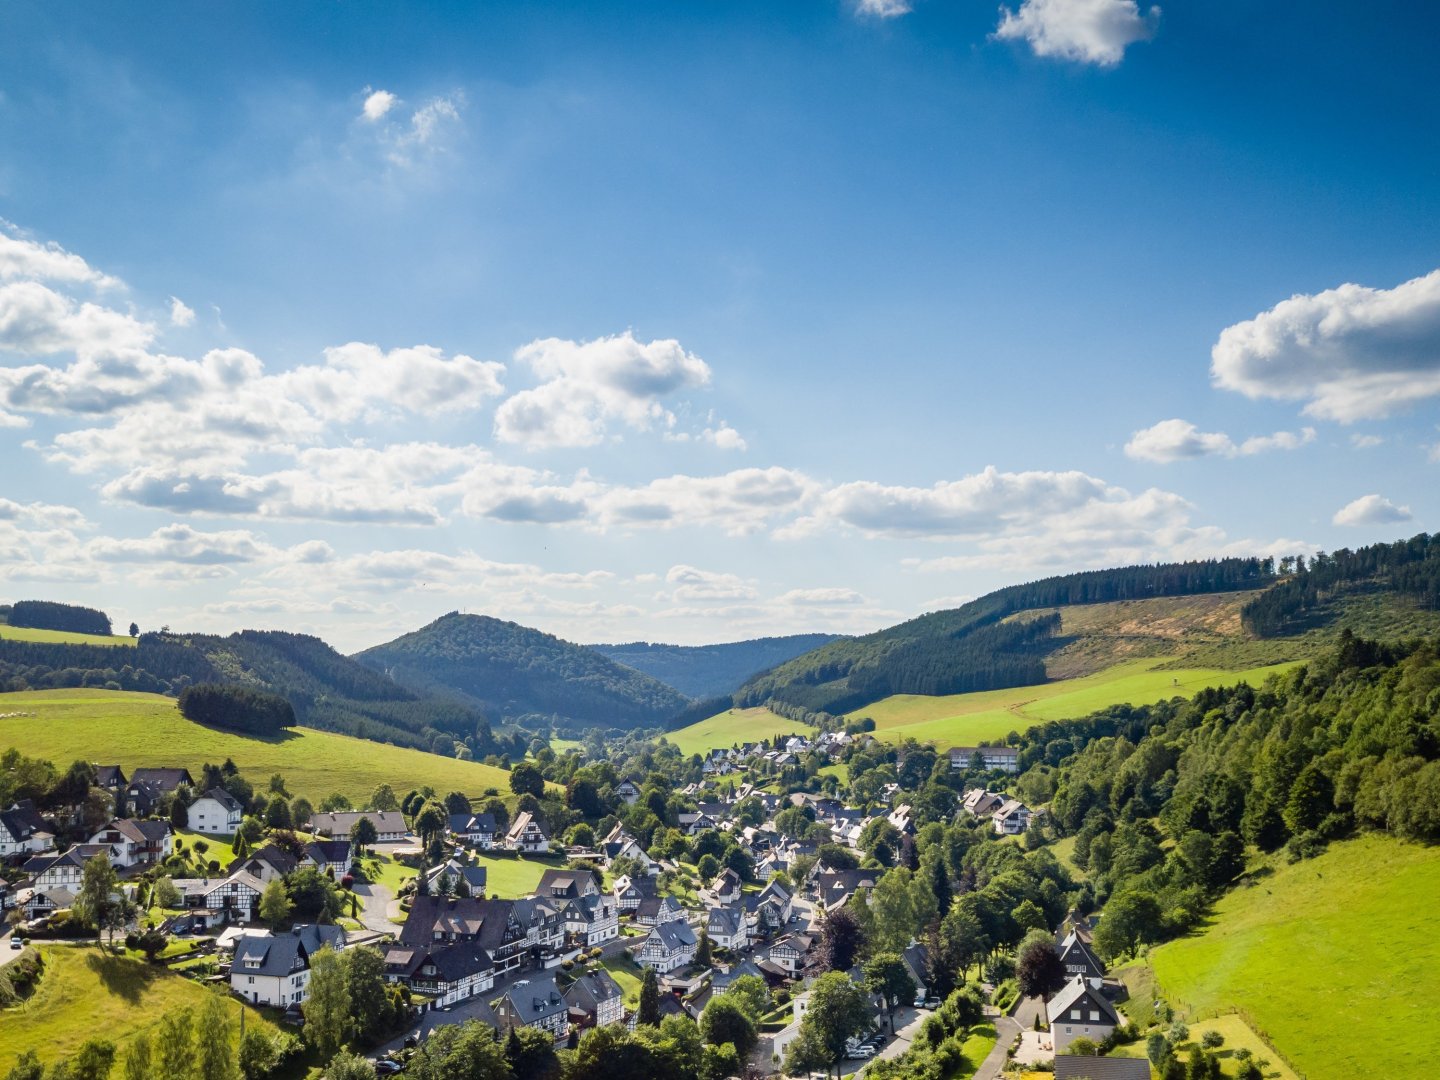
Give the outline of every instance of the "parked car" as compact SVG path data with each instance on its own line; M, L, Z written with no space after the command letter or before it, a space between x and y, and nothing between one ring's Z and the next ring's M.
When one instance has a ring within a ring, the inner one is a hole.
M12 937L10 944L10 948L13 950L21 950L24 946L22 940L17 937Z
M398 1063L392 1060L386 1059L380 1059L374 1063L375 1067L375 1071L378 1076L385 1076L398 1075L403 1071L403 1067Z

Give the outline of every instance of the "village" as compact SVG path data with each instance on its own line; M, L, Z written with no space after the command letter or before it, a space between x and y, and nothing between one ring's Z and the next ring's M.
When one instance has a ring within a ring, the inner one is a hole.
M863 992L867 1013L846 1036L836 1070L848 1074L905 1054L923 1024L965 980L965 972L941 971L921 933L894 939L896 966L886 985L832 940L840 928L869 920L876 887L913 853L917 821L901 783L886 783L869 811L828 794L756 784L801 762L848 757L874 741L860 732L827 732L713 750L698 760L698 778L672 794L686 859L649 849L613 812L603 836L584 825L563 840L551 833L536 800L524 795L512 817L501 802L450 798L438 823L435 799L381 797L382 808L319 811L260 830L247 805L218 782L207 787L182 768L93 767L93 786L70 808L42 816L28 800L0 812L0 899L12 928L5 954L46 938L77 904L90 861L113 867L117 892L110 934L184 943L198 975L293 1023L303 1023L313 961L324 950L377 949L387 985L403 994L404 1015L370 1055L381 1074L398 1072L434 1030L474 1020L503 1033L530 1027L572 1048L585 1030L679 1015L699 1020L710 1001L735 987L753 987L766 1004L741 1071L750 1076L781 1072L803 1030L815 977L836 967ZM1089 1055L1125 1025L1116 1005L1125 995L1090 946L1090 922L1073 914L1053 934L1062 974L1047 997L1008 995L981 975L981 1020L994 1025L995 1041L974 1075L996 1078L1007 1067L1038 1066L1066 1076L1072 1043ZM956 783L954 823L998 843L1016 843L1043 816L1003 790L1020 765L1012 746L977 746L935 755L934 771L988 781ZM499 896L486 869L507 858L539 867L538 881L523 895ZM56 844L58 832L73 834L87 801L124 810L67 848ZM604 794L622 814L654 789L654 779L625 776ZM333 900L303 912L288 899L278 916L268 896L298 896L322 879ZM1104 1076L1149 1076L1145 1060L1114 1058ZM189 843L188 866L205 872L168 875ZM211 846L228 846L233 859L203 862ZM207 765L208 780L227 776Z

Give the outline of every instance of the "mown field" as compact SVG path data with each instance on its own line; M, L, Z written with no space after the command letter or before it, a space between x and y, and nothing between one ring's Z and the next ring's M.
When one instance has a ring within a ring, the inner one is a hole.
M673 732L667 733L665 737L687 755L770 738L776 735L812 734L815 729L779 716L762 707L743 709L732 709Z
M955 745L970 745L980 740L1002 738L1011 731L1022 731L1040 722L1079 717L1116 704L1150 704L1176 696L1190 696L1205 687L1233 685L1244 680L1256 686L1272 674L1290 669L1294 662L1231 671L1219 669L1162 669L1163 659L1151 658L1120 663L1094 675L1024 687L944 696L896 695L857 710L846 719L871 718L875 720L877 738L894 743L906 738L935 742L942 749Z
M135 646L135 640L127 636L109 636L12 626L7 623L0 623L0 637L20 641L60 644L71 644L105 646Z
M1164 669L1167 658L1155 657L1121 662L1093 675L1025 687L943 696L896 695L854 711L846 719L873 718L878 739L895 743L905 738L935 742L940 749L1002 738L1011 731L1021 731L1043 721L1080 717L1115 704L1150 704L1176 696L1190 696L1204 687L1232 685L1245 680L1257 686L1270 675L1290 669L1296 661L1234 670L1210 668ZM812 729L759 708L729 710L665 736L688 755L781 734L811 733Z
M34 994L21 1005L0 1011L0 1070L8 1071L19 1054L32 1048L45 1063L73 1055L88 1038L104 1037L123 1049L141 1031L152 1031L165 1013L187 1007L199 1008L209 991L204 986L155 965L107 953L96 946L55 945L42 948L46 969ZM231 998L226 1005L235 1024L234 1037L238 1042L238 1021L242 1008L247 1014L246 1025L274 1029L261 1013Z
M1440 977L1432 919L1440 887L1440 851L1377 835L1337 844L1320 857L1292 865L1281 865L1221 899L1206 931L1152 950L1148 959L1163 997L1198 1017L1238 1007L1309 1080L1346 1080L1361 1076L1429 1076L1440 1047L1440 1035L1427 1012L1440 993Z
M70 689L0 694L0 750L13 746L29 756L48 758L62 769L75 760L121 764L127 772L137 766L184 766L197 776L201 765L232 758L247 778L263 790L271 774L282 773L291 795L304 795L313 802L338 791L360 805L380 783L388 783L399 793L428 783L441 793L456 790L475 798L492 787L509 796L509 773L498 768L300 727L279 739L263 739L206 728L182 718L173 699L158 695L100 690Z

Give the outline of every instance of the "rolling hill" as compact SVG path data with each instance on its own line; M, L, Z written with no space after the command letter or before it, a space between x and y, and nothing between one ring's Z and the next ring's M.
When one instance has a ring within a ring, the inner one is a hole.
M424 628L356 655L359 663L419 693L448 695L481 709L494 718L527 726L554 724L557 728L580 729L595 726L626 728L657 726L690 704L681 692L643 673L616 663L599 652L517 624L483 616L450 613Z
M676 689L689 698L704 700L731 694L749 679L773 667L838 639L837 635L814 633L702 646L685 646L640 642L624 644L596 644L589 647L616 662L638 670Z

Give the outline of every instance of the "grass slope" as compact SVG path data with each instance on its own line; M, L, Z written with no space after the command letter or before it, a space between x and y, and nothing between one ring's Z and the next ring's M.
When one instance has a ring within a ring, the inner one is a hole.
M94 635L74 632L12 626L7 623L0 623L0 637L17 641L56 644L71 644L101 646L134 646L137 640L126 636Z
M19 1053L32 1049L47 1063L73 1055L87 1039L98 1036L114 1041L121 1050L141 1031L152 1031L166 1012L203 1005L208 990L199 984L157 966L104 952L97 947L60 945L42 948L46 968L35 994L19 1006L0 1011L0 1069L8 1070ZM257 1025L274 1030L261 1014L232 999L231 1017L237 1021L242 1007L247 1013L247 1027ZM238 1021L233 1032L238 1042Z
M173 699L158 695L97 690L73 689L0 694L0 749L14 747L31 756L47 758L62 769L76 759L121 764L127 772L137 766L184 766L197 776L202 763L233 759L248 779L262 789L273 772L284 775L291 795L303 795L315 802L337 790L361 805L379 784L388 783L399 793L428 783L441 793L456 790L477 798L489 787L509 795L509 773L496 767L462 761L331 733L299 728L279 739L262 739L205 728L182 718Z
M1440 1038L1427 1010L1440 993L1440 966L1435 963L1433 909L1440 892L1440 850L1408 844L1381 835L1337 844L1314 860L1283 866L1222 898L1207 931L1154 949L1149 959L1165 997L1197 1015L1239 1007L1310 1080L1347 1080L1353 1076L1421 1076L1440 1052Z
M855 711L846 719L871 718L876 721L876 738L894 743L906 738L934 742L943 749L951 745L968 745L982 739L1000 739L1013 730L1022 731L1040 722L1079 717L1116 704L1150 704L1176 696L1191 696L1203 687L1232 685L1245 680L1256 686L1271 674L1288 669L1294 662L1238 670L1161 668L1162 658L1125 661L1093 675L1024 687L936 697L913 695L896 695Z
M731 709L699 722L666 734L665 738L687 755L770 738L775 735L812 734L814 729L806 725L779 716L762 707L742 709Z

